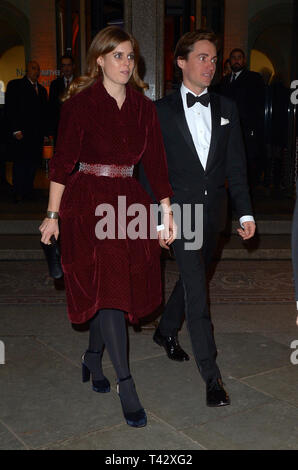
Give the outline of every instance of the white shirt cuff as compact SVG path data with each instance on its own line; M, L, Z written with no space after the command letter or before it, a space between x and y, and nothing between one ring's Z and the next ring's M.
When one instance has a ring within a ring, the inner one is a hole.
M21 131L16 131L12 133L14 134L12 135L15 135L20 132L23 132Z
M243 223L245 222L252 221L250 222L255 222L255 220L253 216L242 216L239 220L240 225L243 229L244 228Z
M156 227L157 231L160 231L164 229L165 228L164 224L160 224L162 225L159 225Z
M298 301L296 301L296 308L298 311Z

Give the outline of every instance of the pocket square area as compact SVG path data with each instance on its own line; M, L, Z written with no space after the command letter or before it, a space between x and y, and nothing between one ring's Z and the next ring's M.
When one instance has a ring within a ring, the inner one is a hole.
M230 120L222 117L221 118L221 125L225 125L229 124L230 121L228 121Z

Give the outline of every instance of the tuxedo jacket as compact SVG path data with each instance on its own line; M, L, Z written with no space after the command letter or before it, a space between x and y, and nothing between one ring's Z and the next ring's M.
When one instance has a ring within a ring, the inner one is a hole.
M177 203L181 206L185 204L203 204L205 221L208 225L208 231L219 232L225 228L227 208L227 199L226 180L237 216L252 215L252 211L246 175L246 160L245 153L236 105L230 100L214 93L210 93L210 99L212 126L211 139L206 169L202 166L186 121L181 94L180 90L157 101L156 105L167 156L169 179L175 195L171 198L171 203Z
M237 79L231 82L231 74L224 77L220 86L220 93L234 100L237 105L241 123L244 130L250 131L254 130L258 132L263 131L264 119L265 91L265 84L260 74L252 71L248 71L245 67Z
M38 83L38 95L34 87L26 76L21 79L16 79L12 80L8 83L5 98L5 113L7 121L7 129L9 141L17 148L17 152L13 149L14 157L19 156L21 159L23 153L27 153L30 148L34 149L41 148L43 144L43 137L48 134L48 107L47 92L45 88ZM22 131L24 138L19 142L13 137L13 133L17 131Z

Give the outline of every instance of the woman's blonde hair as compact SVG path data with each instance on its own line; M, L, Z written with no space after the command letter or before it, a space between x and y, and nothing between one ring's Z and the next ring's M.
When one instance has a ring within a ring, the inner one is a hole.
M94 84L99 79L103 78L101 69L97 62L98 57L113 51L120 43L128 41L131 42L135 58L135 63L133 73L129 81L136 89L147 89L148 85L141 80L138 73L139 49L138 43L134 37L120 28L115 26L108 26L100 31L94 38L90 46L87 56L87 69L86 74L75 79L71 84L68 90L62 99L64 101Z

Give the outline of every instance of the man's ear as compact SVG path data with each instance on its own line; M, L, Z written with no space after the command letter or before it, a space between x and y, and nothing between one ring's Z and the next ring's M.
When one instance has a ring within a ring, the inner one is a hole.
M185 62L185 59L184 59L180 57L178 57L177 60L177 66L181 69L183 70Z

